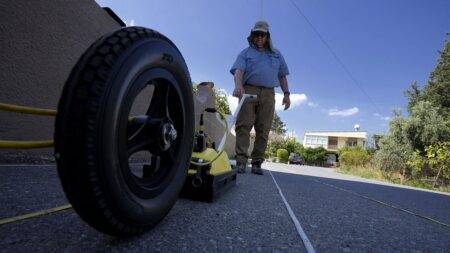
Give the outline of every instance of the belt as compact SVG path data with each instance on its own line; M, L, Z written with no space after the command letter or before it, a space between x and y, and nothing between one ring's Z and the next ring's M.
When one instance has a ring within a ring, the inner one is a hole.
M244 86L250 86L263 89L267 89L274 90L274 87L267 87L253 84L245 83Z

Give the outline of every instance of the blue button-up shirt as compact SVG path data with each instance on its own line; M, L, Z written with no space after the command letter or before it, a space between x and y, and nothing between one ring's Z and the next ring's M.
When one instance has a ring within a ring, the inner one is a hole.
M230 71L234 76L236 69L240 69L244 72L243 81L244 84L248 83L249 84L267 87L270 88L280 86L278 76L285 76L289 74L289 71L285 61L281 53L277 50L273 52L267 49L260 51L253 46L250 46L243 50L238 56Z

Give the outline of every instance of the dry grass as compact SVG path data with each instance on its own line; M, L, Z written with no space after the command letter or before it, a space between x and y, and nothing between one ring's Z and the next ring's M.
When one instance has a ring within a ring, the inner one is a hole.
M337 171L343 173L361 177L363 178L372 179L398 184L406 185L421 188L438 191L446 192L450 193L450 185L434 187L433 183L427 180L421 179L423 180L415 179L406 179L402 174L398 173L387 173L370 165L364 166L355 166L357 167L343 166L337 168Z

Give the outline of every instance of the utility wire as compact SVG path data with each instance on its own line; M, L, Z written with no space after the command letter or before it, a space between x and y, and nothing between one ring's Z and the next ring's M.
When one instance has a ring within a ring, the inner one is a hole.
M290 0L299 14L301 16L302 16L318 37L338 63L343 69L347 74L353 82L361 91L368 99L372 105L381 116L381 111L368 94L362 87L361 85L353 75L348 68L338 56L334 51L329 44L315 27L309 19L301 10L298 5L293 1L295 0Z
M260 20L263 20L263 0L260 0Z

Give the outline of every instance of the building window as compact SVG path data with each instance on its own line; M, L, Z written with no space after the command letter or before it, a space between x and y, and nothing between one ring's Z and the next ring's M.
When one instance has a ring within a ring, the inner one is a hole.
M326 136L308 136L310 135L306 136L305 143L310 146L314 147L318 147L322 146L324 147L327 145L328 139Z
M328 145L331 146L337 146L338 142L338 141L337 137L329 137L328 141Z
M357 146L357 139L355 138L348 138L346 142L346 145L349 146Z

